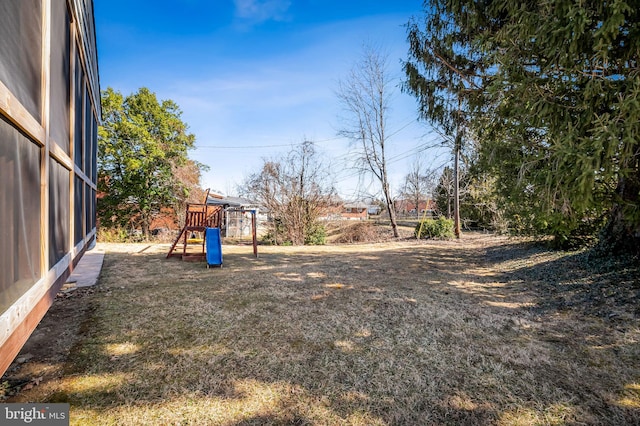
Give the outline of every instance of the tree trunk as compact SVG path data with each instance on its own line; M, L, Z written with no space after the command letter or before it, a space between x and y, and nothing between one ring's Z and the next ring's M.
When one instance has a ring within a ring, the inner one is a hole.
M141 224L142 231L142 235L144 240L147 241L150 239L150 218L148 218L144 217Z
M398 228L397 223L395 211L395 209L392 202L391 201L387 203L387 207L390 218L391 225L394 238L398 238L399 236Z
M619 178L616 194L618 198L611 211L608 223L602 231L600 237L597 249L607 254L626 253L640 254L640 159L631 159L635 164L632 165L634 173L628 176Z
M383 185L383 190L387 205L387 208L390 219L393 234L394 238L398 238L399 235L396 218L395 207L391 198L390 193L389 184L386 178L386 170L383 176L384 180Z
M459 204L459 170L460 148L461 143L460 138L460 134L456 138L456 142L454 150L454 216L454 231L456 238L460 239L461 235L460 217Z

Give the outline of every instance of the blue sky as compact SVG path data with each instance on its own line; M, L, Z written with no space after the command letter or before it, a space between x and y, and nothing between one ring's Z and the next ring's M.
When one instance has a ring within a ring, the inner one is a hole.
M246 176L260 168L264 159L277 157L305 139L312 140L334 168L336 183L341 195L348 199L357 199L364 193L376 193L376 188L358 180L350 166L349 153L354 149L347 140L337 137L342 110L336 95L339 80L344 79L361 55L364 43L377 46L388 55L389 75L399 87L402 78L401 62L407 55L406 30L404 26L411 16L420 15L422 0L174 0L170 1L114 0L95 0L95 8L101 89L112 87L126 95L146 86L161 99L173 99L183 111L182 117L196 136L196 147L189 156L211 167L203 176L203 186L231 194ZM394 191L398 189L415 153L435 139L424 123L417 122L416 101L396 88L394 93L387 132L393 135L389 141L390 174ZM436 150L425 152L427 165L440 166L446 159L447 155Z

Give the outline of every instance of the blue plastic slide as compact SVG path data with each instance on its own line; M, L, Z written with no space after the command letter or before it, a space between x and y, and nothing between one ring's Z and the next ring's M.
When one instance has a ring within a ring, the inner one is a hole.
M222 251L220 229L218 228L206 228L205 235L206 247L206 251L207 269L211 266L222 266Z

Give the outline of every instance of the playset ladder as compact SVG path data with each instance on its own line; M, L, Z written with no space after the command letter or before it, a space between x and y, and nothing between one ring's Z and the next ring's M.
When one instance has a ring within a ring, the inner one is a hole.
M167 258L174 256L181 256L183 260L204 260L206 256L205 254L204 233L207 228L221 228L223 221L224 211L222 206L202 204L194 204L188 203L186 207L185 224L170 248ZM202 233L203 239L200 251L195 253L187 251L188 241L189 235L195 232ZM182 239L182 251L178 246Z

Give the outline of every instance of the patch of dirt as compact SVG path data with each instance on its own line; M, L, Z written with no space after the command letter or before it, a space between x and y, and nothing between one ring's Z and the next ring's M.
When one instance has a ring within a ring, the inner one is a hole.
M90 297L95 291L95 287L85 287L59 291L52 305L23 347L0 381L0 401L12 402L12 398L22 391L26 391L45 382L62 377L66 360L75 343L82 334L81 327L91 310Z

